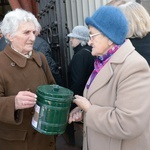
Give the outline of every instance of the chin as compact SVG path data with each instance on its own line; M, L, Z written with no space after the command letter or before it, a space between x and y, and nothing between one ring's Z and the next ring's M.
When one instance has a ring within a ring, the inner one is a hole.
M34 48L30 49L27 49L28 52L32 51L33 49Z
M32 51L33 49L33 47L29 47L28 50L28 51Z
M92 56L97 56L97 55L92 49L91 55L92 53Z

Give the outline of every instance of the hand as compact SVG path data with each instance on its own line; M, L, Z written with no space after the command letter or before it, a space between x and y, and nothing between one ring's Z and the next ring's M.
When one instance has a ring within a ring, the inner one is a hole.
M16 110L21 109L33 107L36 103L37 98L36 94L33 93L29 91L22 91L18 92L18 93L15 98L15 108Z
M75 95L75 100L74 98L73 102L80 107L83 111L87 112L87 111L91 105L92 104L88 101L90 100L88 100L84 97L77 95Z
M73 109L70 113L69 118L69 122L68 120L69 123L81 121L83 118L83 110L82 112L81 108L77 107Z

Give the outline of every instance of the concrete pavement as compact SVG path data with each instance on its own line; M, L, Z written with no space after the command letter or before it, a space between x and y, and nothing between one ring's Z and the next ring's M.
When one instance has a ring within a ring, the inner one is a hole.
M82 150L82 132L83 126L82 124L74 123L75 137L75 146L73 146L69 144L69 140L67 134L65 133L57 136L56 143L56 150Z

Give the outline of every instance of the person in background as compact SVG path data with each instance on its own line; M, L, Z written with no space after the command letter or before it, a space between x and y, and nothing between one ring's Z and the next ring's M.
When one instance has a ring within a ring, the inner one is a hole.
M6 44L5 39L3 35L1 33L0 44L0 51L4 50L5 46L6 48L7 42Z
M0 41L3 36L2 32L1 34L1 29L0 32Z
M92 55L97 57L95 61L95 67L85 87L83 96L75 95L74 103L79 105L71 111L69 118L69 123L83 120L84 124L84 129L83 150L145 150L149 150L150 146L149 138L150 140L150 110L149 112L150 104L149 96L150 98L150 70L147 62L135 49L130 40L126 38L128 31L128 23L125 17L119 8L112 6L101 6L91 17L87 17L85 21L89 28L90 34L90 38L89 43L92 47Z
M73 28L72 32L67 35L70 39L71 47L72 45L74 53L69 65L68 70L68 82L69 88L75 93L73 94L83 95L83 91L85 87L87 81L94 68L94 58L91 54L91 51L92 47L88 45L89 37L89 31L87 27L80 25L78 25Z
M91 54L91 48L93 48L86 43L89 41L89 31L87 27L80 25L78 25L73 28L72 32L67 35L70 39L71 47L72 45L74 53L69 65L68 70L68 88L74 92L74 95L79 94L79 95L83 95L83 91L85 87L87 81L94 68L94 58ZM74 134L73 129L73 125L69 125L69 133L70 139L73 139L74 135L71 134ZM72 102L71 110L77 106L73 103ZM70 143L74 143L74 139L73 142Z
M8 44L4 50L0 52L0 115L0 148L4 150L55 150L55 140L54 136L48 136L40 133L33 129L31 122L34 111L34 107L37 99L36 90L39 85L50 84L55 84L55 81L50 70L46 59L44 54L35 52L33 49L33 45L36 37L36 32L38 32L38 28L40 25L34 15L31 13L21 9L15 9L15 10L8 12L5 16L2 22L1 29L2 33L6 40ZM42 67L42 62L45 69L45 72ZM41 60L39 57L40 54Z
M58 66L54 60L51 55L51 50L50 46L47 42L47 41L43 39L43 38L38 35L37 34L33 47L33 49L39 52L42 52L45 56L48 62L48 64L51 70L53 76L57 84L61 86L65 86L64 85L62 78L60 74L60 72L58 68Z
M5 39L1 31L1 27L2 19L0 22L0 51L1 51L5 48L7 44L6 45Z
M128 37L131 41L137 52L139 52L147 61L150 66L150 16L146 9L140 4L136 2L129 2L118 6L121 11L123 12L126 17L128 22L129 22L129 31L127 35L127 39Z

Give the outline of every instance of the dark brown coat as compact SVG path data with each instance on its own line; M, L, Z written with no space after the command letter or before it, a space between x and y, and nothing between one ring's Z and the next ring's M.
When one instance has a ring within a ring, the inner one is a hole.
M33 51L31 58L28 59L13 50L8 46L7 46L5 50L0 53L0 149L3 150L55 150L54 138L53 136L49 136L41 134L34 130L31 124L32 115L33 115L34 108L27 109L15 111L15 96L19 91L23 91L29 89L35 93L38 86L44 84L55 84L55 82L48 65L46 59L42 53L40 53L45 69L45 74L42 67L42 63L37 52Z

